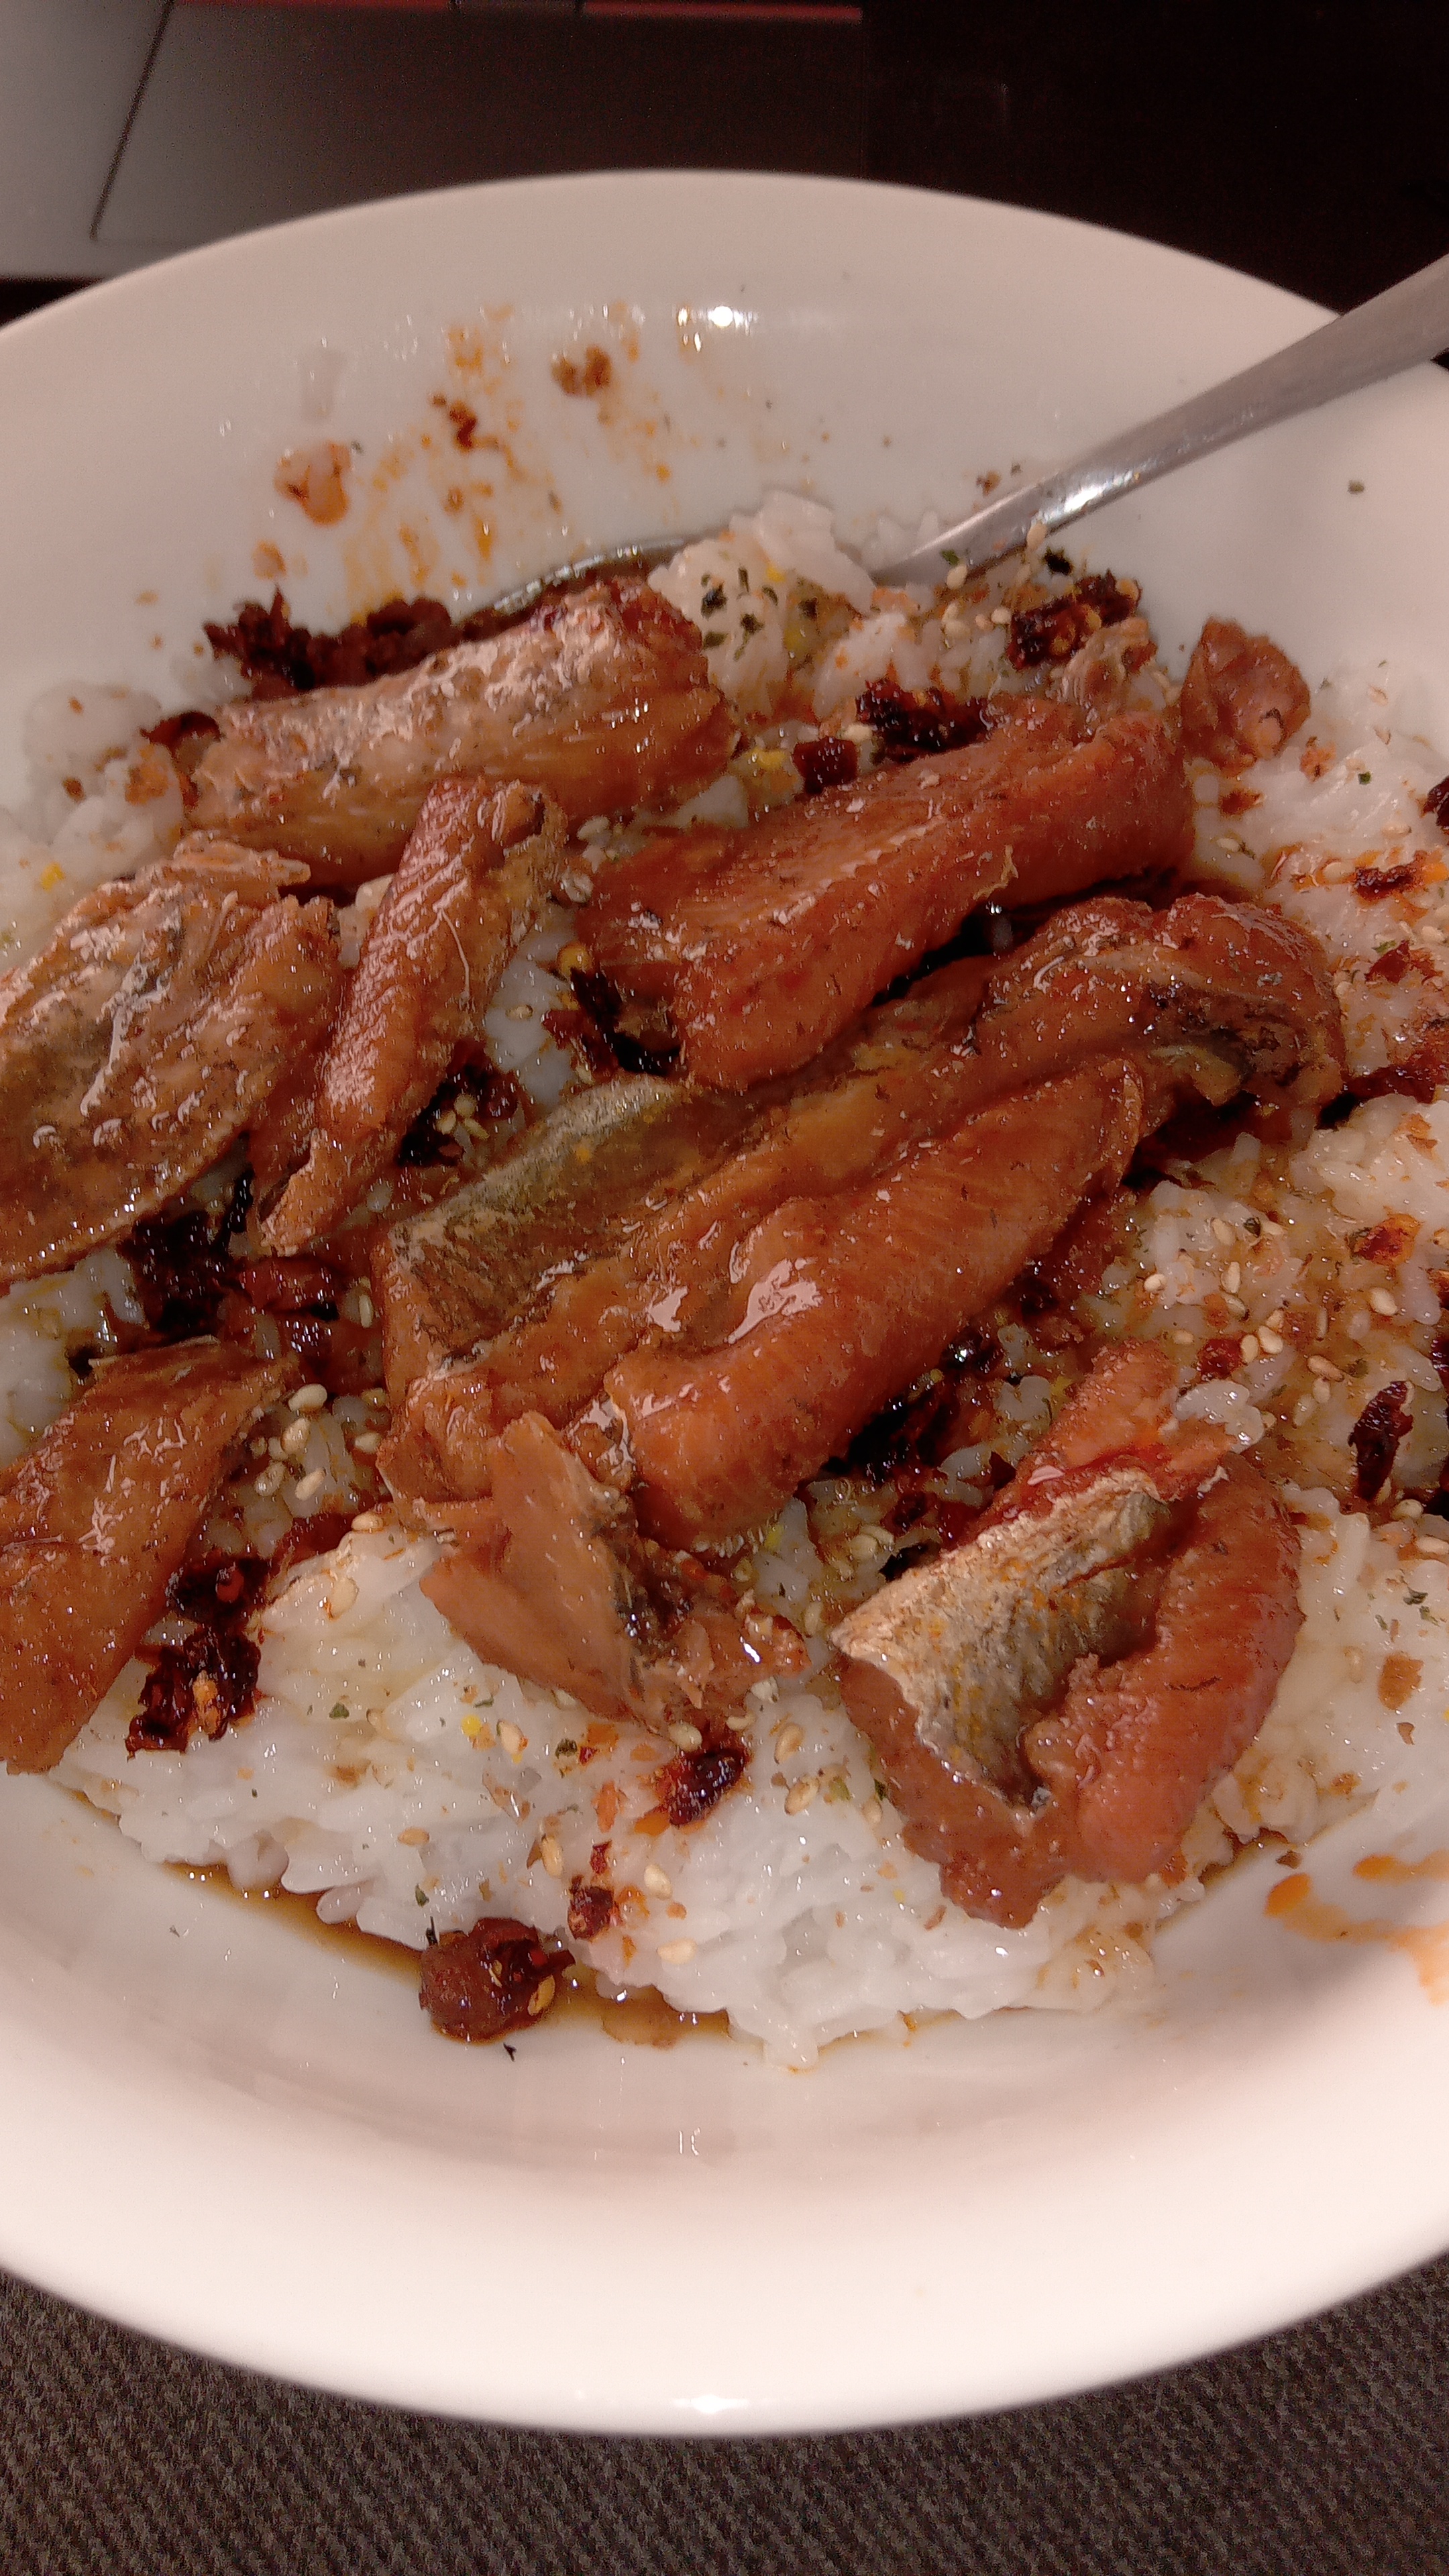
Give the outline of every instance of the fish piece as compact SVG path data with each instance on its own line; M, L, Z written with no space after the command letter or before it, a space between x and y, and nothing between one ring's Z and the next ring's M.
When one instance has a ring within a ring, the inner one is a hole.
M1064 910L993 970L971 1025L970 1040L981 1061L981 1078L1004 1089L1045 1075L1088 1050L1141 1050L1189 1096L1193 1091L1220 1104L1245 1089L1263 1104L1320 1107L1341 1093L1347 1075L1343 1019L1327 959L1314 935L1264 907L1191 893L1157 914L1141 904L1104 896ZM919 1007L929 1010L934 979L925 980Z
M399 1405L411 1380L497 1335L547 1280L578 1269L601 1248L631 1234L667 1198L713 1166L754 1119L748 1104L692 1092L654 1077L631 1077L574 1095L479 1180L434 1208L389 1230L373 1256L374 1290L384 1325L387 1383Z
M630 1517L620 1493L594 1479L541 1417L523 1416L492 1442L487 1490L466 1501L438 1506L424 1514L429 1526L451 1543L439 1563L422 1578L422 1588L454 1627L486 1658L547 1688L566 1688L602 1717L660 1722L666 1706L630 1626L635 1597L618 1541L627 1539Z
M743 1235L788 1197L823 1195L863 1182L901 1146L947 1131L991 1101L1068 1071L1094 1054L1136 1054L1147 1084L1143 1125L1155 1124L1182 1097L1222 1100L1244 1086L1266 1100L1333 1098L1342 1087L1340 1008L1312 937L1260 909L1193 895L1161 914L1120 898L1099 898L1064 911L1007 960L960 960L873 1013L743 1132L731 1156L631 1228L627 1240L545 1283L526 1311L494 1331L469 1364L415 1379L382 1464L398 1492L471 1493L490 1437L520 1412L538 1410L559 1427L590 1402L608 1369L640 1345L699 1346Z
M717 1542L767 1521L801 1481L835 1455L890 1397L932 1363L957 1331L1049 1246L1080 1201L1117 1182L1140 1138L1145 1088L1134 1067L1108 1058L984 1110L948 1137L911 1146L862 1188L785 1202L751 1232L730 1261L730 1301L707 1348L636 1351L605 1378L598 1422L612 1431L642 1529L672 1545Z
M1241 771L1258 759L1272 757L1301 726L1310 711L1310 693L1298 668L1267 635L1249 636L1237 622L1210 617L1205 623L1182 685L1180 709L1185 751L1231 772Z
M287 1255L326 1234L345 1216L388 1163L413 1119L430 1100L460 1044L482 1035L483 1015L512 949L535 921L553 883L566 839L562 816L543 791L513 784L492 791L473 779L451 779L430 788L392 883L375 915L319 1075L308 1154L262 1227L267 1248Z
M58 1760L163 1610L167 1589L223 1475L229 1451L263 1409L298 1381L302 1371L290 1357L264 1362L216 1342L194 1342L97 1365L81 1394L0 1480L0 1755L13 1771L46 1771Z
M592 815L667 805L700 789L720 772L734 746L737 728L726 702L710 681L697 630L640 578L607 578L542 605L526 619L489 638L450 647L409 670L357 687L328 687L298 697L237 702L220 711L221 736L197 767L194 826L305 860L315 884L354 886L397 865L429 788L454 775L546 789L572 825Z
M808 1655L790 1622L752 1613L746 1638L733 1589L687 1556L669 1556L640 1539L629 1502L613 1487L596 1479L541 1415L524 1415L488 1444L487 1470L468 1499L422 1506L416 1515L445 1541L445 1554L423 1579L423 1589L482 1657L545 1687L566 1689L596 1716L661 1728L681 1713L709 1729L763 1675L808 1669Z
M216 842L199 850L190 844L133 880L109 882L80 899L36 960L0 981L0 1282L65 1267L94 1245L117 1239L210 1167L253 1122L287 1067L313 1050L334 1015L341 979L333 906L280 892L302 874L293 862Z
M1107 1670L1096 1671L1086 1660L1074 1670L1060 1711L1033 1728L1027 1750L1031 1767L1073 1814L1080 1870L1091 1877L1137 1880L1168 1863L1206 1791L1245 1751L1266 1718L1303 1621L1298 1596L1299 1541L1279 1494L1252 1460L1231 1459L1201 1499L1185 1541L1169 1562L1148 1643Z
M1191 802L1174 728L1142 710L1117 714L1090 736L1080 711L1051 701L1005 700L986 739L781 808L737 834L709 827L657 840L609 876L580 920L598 970L627 995L668 1009L694 1080L739 1091L805 1064L890 982L952 937L968 914L997 894L1030 904L1184 859L1191 845Z
M1207 1788L1243 1751L1265 1717L1299 1626L1296 1538L1273 1488L1251 1462L1228 1458L1221 1430L1172 1418L1177 1371L1159 1344L1125 1343L1103 1355L970 1539L865 1602L833 1631L846 1707L875 1745L914 1849L941 1866L943 1890L967 1910L1010 1925L1028 1921L1042 1895L1066 1873L1135 1879L1167 1863Z

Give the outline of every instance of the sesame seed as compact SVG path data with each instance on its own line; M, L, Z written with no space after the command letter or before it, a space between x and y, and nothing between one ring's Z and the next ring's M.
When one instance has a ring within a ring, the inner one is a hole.
M1166 1338L1174 1344L1181 1347L1189 1347L1193 1345L1196 1336L1190 1331L1181 1327L1170 1332Z
M1307 1367L1314 1376L1328 1382L1337 1381L1342 1374L1334 1364L1322 1355L1314 1354L1307 1359Z
M552 2005L557 1989L557 1980L549 1974L540 1983L528 2001L527 2010L530 2018L538 2018Z
M377 1452L381 1445L383 1435L375 1430L358 1433L352 1444L355 1452L370 1456Z
M1250 1363L1259 1357L1260 1347L1257 1335L1251 1332L1243 1335L1240 1345L1240 1358L1243 1363Z
M1246 1304L1240 1296L1225 1293L1224 1300L1225 1304L1236 1318L1244 1318L1247 1312Z
M357 1321L363 1329L371 1328L375 1319L375 1310L372 1298L365 1290L359 1290L357 1297Z
M1381 1317L1390 1318L1396 1316L1398 1312L1397 1302L1387 1290L1380 1288L1374 1288L1368 1292L1368 1303L1374 1312Z
M968 567L959 563L952 566L947 573L945 586L949 591L956 592L963 588L969 576Z
M1039 551L1045 546L1048 534L1047 523L1038 516L1030 523L1025 542L1026 551L1031 552Z
M1264 1232L1271 1237L1280 1238L1285 1236L1287 1230L1283 1223L1265 1216L1262 1221Z
M540 1838L539 1857L546 1872L553 1878L561 1878L563 1870L563 1853L558 1839L552 1834L546 1833Z
M995 626L1003 627L1011 625L1011 612L1005 606L999 606L990 613L990 623Z
M605 814L597 814L584 820L578 827L576 837L582 842L589 842L606 836L611 828L611 818Z
M879 1798L874 1795L863 1803L860 1812L864 1821L871 1826L878 1824L882 1816L882 1810Z
M735 1712L725 1720L728 1731L738 1734L748 1733L753 1725L753 1716L748 1712Z
M1422 1515L1424 1508L1422 1501L1412 1497L1404 1497L1394 1505L1391 1517L1396 1520L1409 1520L1418 1518Z
M1235 1239L1235 1230L1222 1216L1214 1216L1211 1222L1212 1231L1216 1239L1224 1245L1230 1245Z
M459 1092L455 1099L454 1106L458 1115L465 1123L476 1115L478 1102L470 1092ZM365 1322L371 1321L371 1315L359 1318ZM359 1301L361 1305L362 1298L360 1293Z
M1345 1645L1343 1649L1343 1659L1349 1678L1354 1681L1362 1680L1364 1674L1365 1660L1362 1649L1354 1645Z
M1449 1541L1419 1535L1415 1541L1415 1551L1419 1556L1440 1559L1449 1558Z
M439 1133L445 1135L451 1134L457 1123L456 1111L450 1107L437 1113L433 1123Z
M669 1941L660 1945L657 1954L661 1963L672 1966L688 1964L696 1954L696 1944L692 1939L684 1938Z
M310 1423L303 1417L293 1421L281 1436L280 1445L283 1455L289 1458L298 1458L305 1450L311 1435Z
M790 1816L804 1812L814 1801L818 1793L819 1783L815 1777L807 1776L794 1783L787 1793L784 1803L785 1813Z
M319 1382L312 1382L303 1386L288 1398L289 1409L295 1414L302 1415L320 1411L328 1404L327 1388Z
M866 724L857 722L843 727L841 731L841 737L861 747L874 742L875 738L874 728Z
M530 1020L533 1016L532 1006L526 1002L508 1006L504 1015L511 1022L522 1022Z
M1149 1273L1142 1283L1145 1290L1150 1293L1156 1293L1165 1283L1165 1275L1160 1270Z
M264 1499L270 1499L278 1493L285 1473L284 1465L279 1461L271 1463L261 1471L255 1480L255 1492Z
M1279 1356L1285 1347L1281 1335L1265 1324L1260 1330L1258 1337L1261 1349L1266 1354L1273 1357Z
M1350 875L1357 862L1343 859L1334 859L1327 862L1319 871L1319 882L1327 884L1336 884L1344 882Z
M643 1870L642 1879L646 1892L666 1899L673 1894L672 1883L667 1874L657 1863L649 1862Z
M1316 1379L1312 1390L1314 1403L1319 1406L1325 1406L1332 1401L1332 1386L1325 1379Z
M294 1490L295 1499L299 1502L309 1500L321 1490L324 1480L324 1470L319 1467L310 1471L297 1481Z
M1285 1313L1283 1308L1279 1307L1272 1311L1265 1320L1268 1329L1277 1331L1282 1329L1285 1321Z
M351 1576L342 1574L335 1579L327 1601L327 1612L330 1617L340 1617L355 1604L358 1596L358 1586Z
M529 1741L515 1722L505 1719L499 1722L497 1732L499 1741L514 1763L518 1763Z
M790 1721L781 1725L774 1738L773 1748L776 1761L783 1761L799 1750L803 1742L803 1728L796 1722Z
M372 1511L365 1511L354 1516L351 1523L352 1531L371 1534L382 1530L386 1525L384 1516Z
M1235 1261L1229 1264L1224 1276L1224 1287L1230 1293L1237 1293L1241 1283L1241 1265Z
M397 1837L398 1844L412 1848L420 1848L429 1841L428 1829L422 1826L411 1826L400 1831Z
M800 1621L801 1630L804 1635L812 1637L820 1633L824 1620L822 1605L817 1600L811 1600L805 1605Z
M673 1722L665 1729L669 1738L680 1750L691 1751L700 1749L703 1743L702 1731L691 1722L681 1719Z

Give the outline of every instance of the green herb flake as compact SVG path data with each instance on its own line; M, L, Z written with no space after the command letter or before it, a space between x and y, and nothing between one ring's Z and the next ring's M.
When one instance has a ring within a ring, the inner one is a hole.
M701 605L704 614L715 614L725 607L727 595L723 585L716 580L707 580L703 591Z
M742 593L750 590L750 580L747 567L742 564L738 568L738 576L739 588Z
M752 636L761 631L762 621L751 612L745 612L740 619L741 628L745 635Z
M724 644L726 640L724 632L717 630L708 630L703 635L702 641L705 651L714 649Z
M1372 782L1372 773L1369 771L1362 771L1358 773L1358 783L1366 785Z
M1409 1606L1420 1607L1428 1597L1425 1591L1406 1590L1406 1599Z
M421 1909L425 1908L428 1902L427 1893L421 1885L415 1885L415 1903Z
M351 1714L348 1706L345 1702L337 1701L329 1711L329 1719L333 1722L346 1722Z
M954 568L960 561L959 553L955 549L949 548L942 548L942 558L948 566Z

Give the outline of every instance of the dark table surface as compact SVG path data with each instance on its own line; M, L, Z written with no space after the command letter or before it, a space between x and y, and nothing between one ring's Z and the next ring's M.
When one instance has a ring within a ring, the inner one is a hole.
M1449 2568L1449 2258L1334 2313L1246 2349L1131 2386L980 2421L816 2439L685 2444L550 2436L445 2423L300 2391L159 2347L15 2283L0 2281L0 2576L272 2576L604 2576L1177 2576L1430 2575ZM1161 0L1037 1L984 20L955 0L867 8L868 88L860 152L867 175L1031 203L1135 231L1244 267L1334 306L1357 300L1449 248L1449 11L1419 0L1340 8L1315 0L1166 8ZM46 299L55 282L0 283L0 318Z

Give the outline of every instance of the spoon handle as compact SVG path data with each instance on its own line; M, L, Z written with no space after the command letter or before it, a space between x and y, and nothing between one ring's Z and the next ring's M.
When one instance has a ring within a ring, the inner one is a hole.
M1286 419L1449 350L1449 255L1445 257L1224 382L1105 442L1038 482L1009 492L903 557L876 577L887 582L925 573L937 580L943 553L973 572L1024 546L1033 533L1051 533L1105 502L1278 421Z

